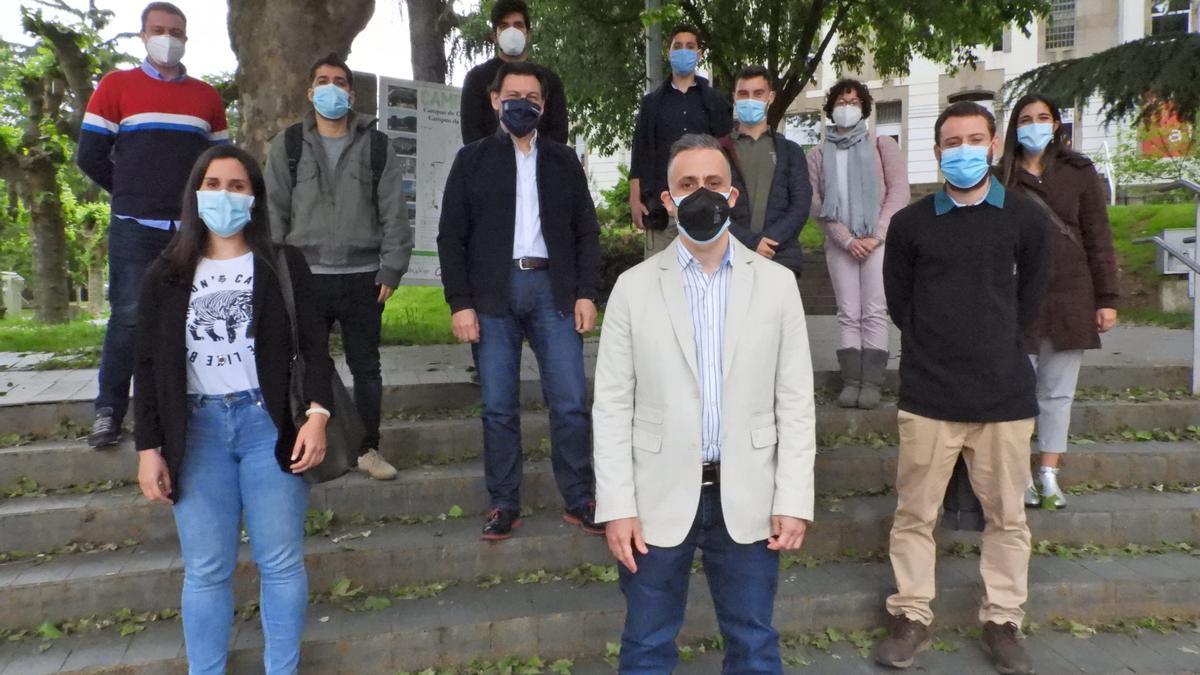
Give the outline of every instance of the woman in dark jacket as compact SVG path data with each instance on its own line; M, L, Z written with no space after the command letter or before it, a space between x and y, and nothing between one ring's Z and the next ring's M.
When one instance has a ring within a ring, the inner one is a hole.
M205 151L191 171L179 232L147 273L139 305L136 347L136 441L139 452L138 482L147 499L173 504L184 567L182 610L189 674L224 674L234 606L233 578L243 516L260 576L265 672L271 675L297 673L308 595L302 544L308 487L300 474L324 460L332 371L326 326L301 302L296 308L300 344L293 346L270 237L264 183L258 164L245 151L224 144ZM297 347L306 361L304 389L309 405L306 422L296 429L289 409L288 384L293 352ZM284 249L297 299L311 296L312 277L298 250Z
M1062 508L1067 503L1056 478L1061 455L1066 451L1071 409L1084 350L1101 347L1099 334L1112 328L1117 320L1118 279L1102 181L1090 160L1066 147L1061 134L1061 112L1045 95L1029 94L1017 102L1010 117L1000 169L1002 179L1009 188L1020 191L1048 209L1056 232L1049 281L1039 318L1025 338L1026 348L1037 368L1039 411L1037 428L1040 465L1038 480L1027 490L1026 505Z

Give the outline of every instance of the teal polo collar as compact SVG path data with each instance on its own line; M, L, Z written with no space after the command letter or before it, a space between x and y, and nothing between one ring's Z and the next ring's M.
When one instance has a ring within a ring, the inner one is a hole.
M991 176L988 190L982 202L1003 210L1006 195L1006 191L1002 183L995 176ZM941 216L953 210L957 205L944 188L934 194L935 215Z

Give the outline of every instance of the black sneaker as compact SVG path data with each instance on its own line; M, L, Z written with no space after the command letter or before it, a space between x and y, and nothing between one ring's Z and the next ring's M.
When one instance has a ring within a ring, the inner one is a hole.
M574 509L565 509L563 516L563 521L571 525L576 526L588 534L595 535L601 535L605 534L605 529L603 524L599 524L595 522L595 502L593 501Z
M99 448L118 444L121 433L120 424L114 419L112 408L102 408L97 410L91 431L87 438L88 445L93 448Z
M482 532L481 539L488 541L499 541L511 538L513 530L517 528L522 524L519 511L496 508L490 512Z

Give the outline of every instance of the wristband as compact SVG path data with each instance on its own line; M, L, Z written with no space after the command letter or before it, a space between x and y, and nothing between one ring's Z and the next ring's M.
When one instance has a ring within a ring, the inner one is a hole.
M331 417L331 413L328 409L321 407L315 407L305 410L305 415L306 419L314 414L322 415L327 418Z

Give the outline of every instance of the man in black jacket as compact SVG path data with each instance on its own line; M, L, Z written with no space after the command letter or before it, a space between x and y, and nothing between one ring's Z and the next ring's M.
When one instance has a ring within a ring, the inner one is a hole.
M775 96L774 76L764 66L748 66L740 72L735 81L734 105L739 125L722 143L733 164L733 183L740 195L732 211L731 232L745 245L763 256L787 267L799 278L802 253L798 237L808 217L812 194L807 165L802 147L768 127L767 111Z
M489 89L502 64L512 62L527 62L529 55L529 40L532 28L528 6L524 0L498 0L491 11L492 38L497 47L496 56L473 68L467 73L462 87L460 120L462 137L464 145L491 135L497 130L497 118L493 110ZM546 67L538 65L545 85L543 112L538 125L539 136L563 143L568 143L568 123L566 99L562 82L558 75Z
M721 139L732 130L732 109L727 96L710 86L708 80L695 74L697 63L702 59L704 47L697 29L687 24L680 24L671 31L669 59L673 75L658 88L645 95L641 101L631 149L630 186L630 208L635 226L646 232L645 258L665 249L678 233L661 202L660 195L667 190L667 168L671 146L686 133L707 134Z
M544 91L542 70L530 63L503 63L490 90L493 109L499 114L500 131L464 147L457 153L444 190L438 240L442 279L456 338L472 343L482 387L485 475L493 507L483 531L484 540L506 540L520 523L519 491L522 463L520 428L520 365L523 340L527 338L538 360L546 403L550 409L552 468L566 507L563 520L593 534L604 534L595 523L594 481L591 460L591 418L587 406L587 384L583 366L582 335L595 327L601 281L599 227L585 174L572 148L537 133Z

